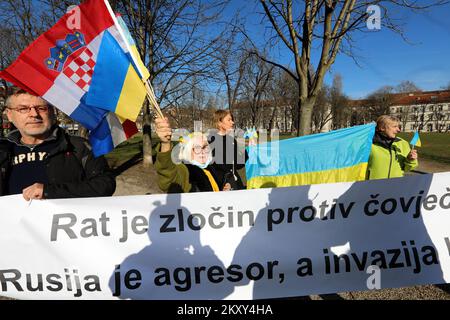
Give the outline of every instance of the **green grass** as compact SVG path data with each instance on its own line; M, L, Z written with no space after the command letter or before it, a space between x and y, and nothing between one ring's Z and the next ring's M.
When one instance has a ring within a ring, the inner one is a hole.
M418 151L419 156L424 158L440 162L449 163L450 165L450 133L420 133L421 147L415 147ZM411 140L414 133L400 133L399 136L409 142Z

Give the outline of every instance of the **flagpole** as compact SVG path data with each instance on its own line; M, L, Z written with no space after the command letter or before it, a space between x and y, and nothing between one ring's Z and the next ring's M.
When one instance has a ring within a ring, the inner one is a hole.
M152 107L154 108L157 114L160 118L164 118L164 116L155 97L154 91L153 90L149 82L145 80L144 84L147 92L147 98Z

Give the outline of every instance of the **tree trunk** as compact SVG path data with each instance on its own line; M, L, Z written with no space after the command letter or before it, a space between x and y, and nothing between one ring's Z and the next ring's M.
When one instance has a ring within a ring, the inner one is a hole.
M152 165L153 164L152 153L152 148L151 125L151 118L149 106L147 100L144 107L143 122L143 161L144 167L148 167Z
M299 100L299 107L301 106L299 113L298 124L299 122L298 136L302 136L306 135L311 134L311 125L313 109L315 102L315 98L309 98L303 99L303 101Z

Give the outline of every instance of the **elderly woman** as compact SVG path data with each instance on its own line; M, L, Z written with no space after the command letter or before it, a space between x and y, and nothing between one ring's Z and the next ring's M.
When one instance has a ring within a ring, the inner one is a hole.
M405 171L409 171L418 166L418 155L416 150L411 150L408 142L396 136L400 131L400 124L398 119L389 115L382 115L377 120L377 124L370 155L369 157L366 178L371 180L376 179L385 179L390 178L403 177Z
M162 191L171 193L176 192L229 191L231 188L230 184L221 185L218 179L214 168L209 165L212 158L211 151L206 136L202 133L195 132L185 137L180 143L179 159L184 163L176 164L172 161L172 149L171 137L172 131L169 122L167 118L159 118L155 120L156 132L161 142L156 158L155 166L158 176L158 185Z

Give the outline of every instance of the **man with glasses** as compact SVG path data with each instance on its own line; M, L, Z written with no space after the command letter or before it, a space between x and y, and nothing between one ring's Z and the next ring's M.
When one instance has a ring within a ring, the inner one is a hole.
M21 89L15 89L6 101L6 115L17 129L11 132L6 139L0 140L0 195L22 194L25 200L38 199L111 196L115 190L115 180L104 157L94 158L87 140L80 137L70 136L61 128L57 126L54 108L41 98L33 95Z

